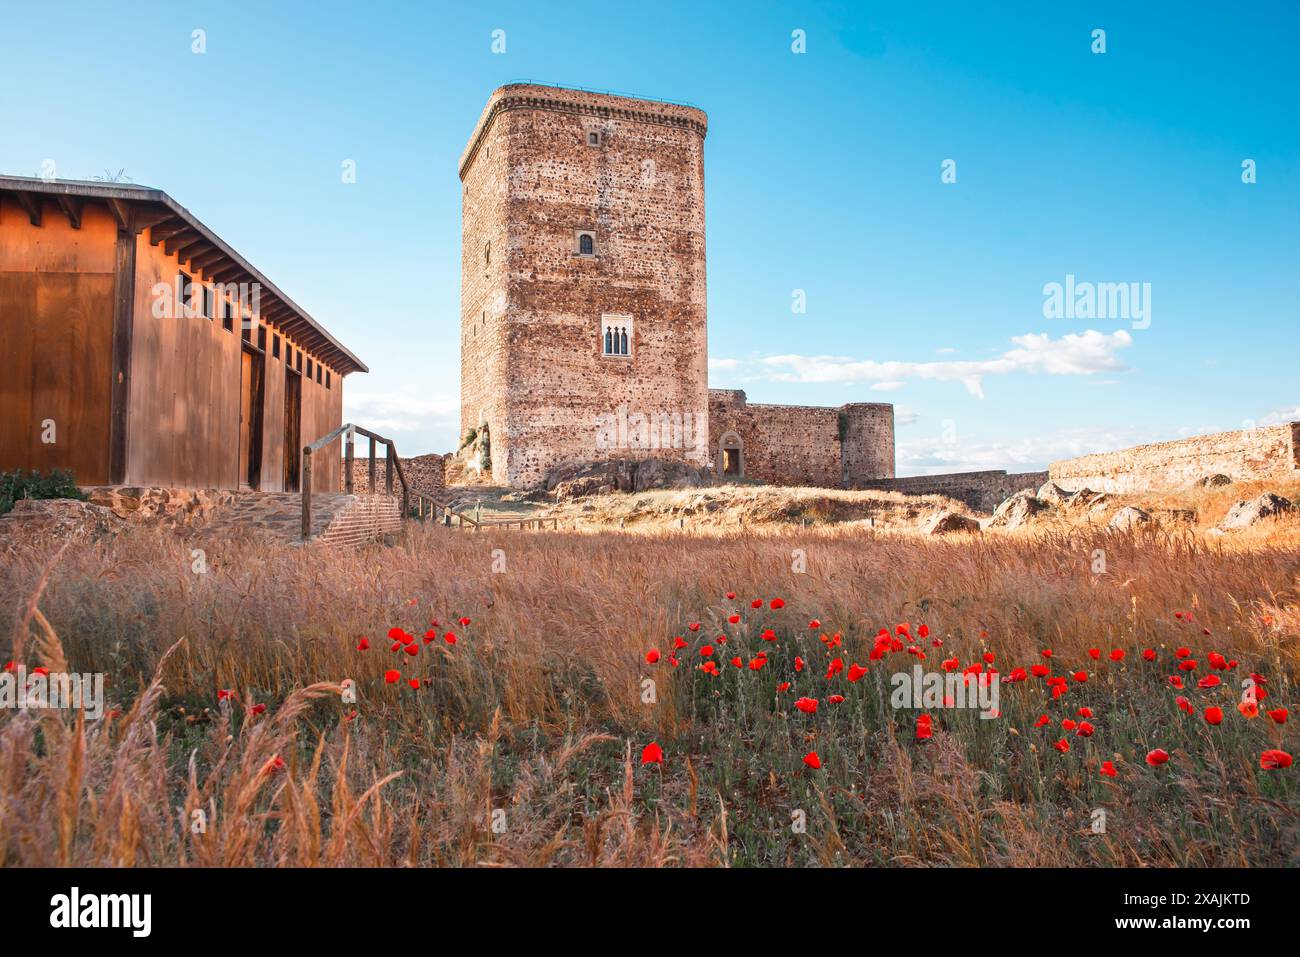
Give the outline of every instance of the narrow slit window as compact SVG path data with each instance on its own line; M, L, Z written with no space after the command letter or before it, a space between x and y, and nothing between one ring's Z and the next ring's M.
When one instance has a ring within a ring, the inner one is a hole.
M272 339L272 357L278 359L281 355L281 340L279 334L273 334Z

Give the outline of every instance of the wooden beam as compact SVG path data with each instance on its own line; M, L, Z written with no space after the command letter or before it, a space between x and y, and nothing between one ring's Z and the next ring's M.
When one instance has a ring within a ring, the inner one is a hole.
M67 216L71 227L75 230L81 229L83 203L80 198L68 195L59 194L56 199L63 211Z
M193 229L188 227L163 240L163 248L166 255L175 255L181 247L194 242L195 238L199 238L199 233Z
M212 248L208 240L201 236L191 241L179 243L176 248L176 254L181 261L192 261L198 256Z
M216 249L212 249L199 255L194 256L191 261L192 265L196 268L201 269L207 274L209 274L209 267L228 258L224 252Z
M175 218L173 213L167 209L152 209L141 207L137 207L134 212L135 230L137 234L147 228L151 230L156 226Z
M134 207L120 199L109 197L105 201L118 222L118 226L133 233L138 231L135 227L135 220Z
M136 234L130 227L119 227L116 240L112 348L112 376L110 386L110 399L109 472L111 484L125 484L128 472L128 407L130 396L132 347L135 302Z
M27 214L31 225L39 228L42 224L42 206L40 197L27 192L16 191L11 194Z
M191 228L183 219L172 217L150 227L150 241L153 246L165 240Z

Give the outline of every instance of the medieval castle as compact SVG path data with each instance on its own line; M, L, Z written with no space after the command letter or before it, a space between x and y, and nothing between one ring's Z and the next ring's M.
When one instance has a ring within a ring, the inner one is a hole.
M726 476L744 476L775 484L852 487L894 476L893 406L881 403L856 403L834 408L750 404L743 391L708 389L703 149L708 118L693 107L547 86L515 83L492 93L461 158L462 204L461 435L490 439L490 479L497 485L536 487L557 467L608 459L652 457L686 462Z

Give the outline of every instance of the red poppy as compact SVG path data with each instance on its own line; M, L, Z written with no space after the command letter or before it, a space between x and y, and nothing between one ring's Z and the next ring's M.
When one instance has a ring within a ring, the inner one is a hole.
M714 651L713 647L709 645L705 645L700 648L699 653L702 657L708 657L712 655Z
M760 637L764 640L769 641L775 641L777 637L774 631L770 628L764 630Z
M759 655L752 659L751 659L748 666L750 670L760 670L767 662L766 656Z
M1078 709L1077 716L1083 718L1089 718L1093 717L1093 712L1091 708L1085 706Z
M1051 658L1053 654L1052 649L1043 649L1040 653L1042 657L1047 658Z
M1123 660L1125 653L1122 649L1113 649L1110 653L1111 660L1117 662Z
M1193 713L1194 709L1189 700L1183 696L1178 696L1175 700L1179 709L1189 714Z
M389 684L393 684L400 680L400 672L394 669L390 669L385 672L385 681Z
M1070 744L1068 740L1064 738L1062 738L1052 746L1059 752L1064 753L1070 751Z
M923 623L918 626L918 632L917 630L918 637L923 638L921 639L928 637L929 633L929 629L927 625Z
M805 660L800 656L796 656L794 660L794 666L797 673L802 671L805 666Z
M426 644L435 641L438 637L438 633L436 629L431 628L425 632L423 637Z
M848 670L846 677L851 684L856 682L867 673L867 669L854 662Z
M1156 767L1168 762L1170 755L1163 749L1157 748L1150 751L1146 756L1146 762L1151 766Z
M692 632L699 632L702 623L697 622L693 622L688 624L688 629Z
M738 614L734 614L729 616L728 620L731 624L735 624L740 621L740 617Z
M811 714L816 712L818 705L818 700L805 697L798 699L795 703L795 707L806 714Z
M1046 677L1049 673L1049 669L1046 665L1036 664L1031 667L1031 674L1036 677Z
M1039 717L1035 723L1035 727L1042 727L1051 723L1050 715L1044 714Z
M1176 688L1181 690L1184 686L1183 680L1181 676L1175 674L1168 677L1169 682Z
M776 690L779 692L783 692L788 691L791 686L791 682L787 681L781 683L777 685Z
M1194 659L1185 659L1180 661L1178 666L1181 671L1192 671L1196 669L1198 662Z
M1205 709L1203 715L1204 719L1208 724L1217 726L1222 722L1223 716L1223 712L1221 708L1216 706L1212 706Z
M828 679L839 673L843 672L844 668L844 664L843 659L837 657L831 661L827 671L826 678Z
M217 701L233 699L235 692L230 689L219 689L217 693ZM37 668L33 670L33 674L45 675L49 673L45 668Z
M730 600L734 600L736 597L736 592L730 591L726 593L725 597Z
M257 703L250 710L251 715L259 715L265 712L267 707L264 703Z
M756 609L760 608L764 605L762 599L754 599L751 603L751 608Z
M985 652L982 657L984 662L988 664L994 663L995 659L994 653L990 652Z
M1116 777L1117 773L1112 761L1104 761L1100 768L1100 773L1105 776L1112 777Z
M643 748L641 755L641 762L642 766L653 763L662 765L663 757L663 752L661 746L656 742L652 742Z
M1252 720L1258 716L1259 710L1257 701L1251 699L1242 701L1238 705L1238 711L1245 717Z
M408 683L412 689L418 689L420 686L420 680L417 678L413 678L408 681Z
M418 655L418 645L414 644L409 645L405 646L405 650L408 655L413 656Z
M782 609L785 605L784 599L779 598L771 599L770 607L775 610Z
M737 668L742 668L744 663L743 660L740 656L736 656L732 658L730 663Z
M1095 729L1093 725L1086 721L1081 721L1078 725L1076 733L1080 736L1087 737L1091 737L1093 734Z
M282 757L278 755L274 755L267 763L263 769L265 773L276 773L282 771L286 766Z
M1099 648L1092 648L1088 650L1088 655L1094 660L1099 660L1101 653Z
M1027 680L1027 674L1024 668L1020 667L1016 667L1003 679L1007 682L1021 682Z
M368 650L370 648L370 644L367 638L362 637L359 642L357 646L357 650L362 651Z
M1149 662L1155 661L1156 657L1156 653L1155 649L1149 648L1142 651L1142 657Z
M673 640L673 647L678 650L687 647L687 643L682 636L675 636Z
M1178 647L1175 653L1177 658L1181 659L1189 657L1191 653L1190 649L1186 647Z
M1228 665L1227 659L1221 654L1217 652L1212 651L1207 654L1207 659L1211 668L1218 670L1225 670Z
M700 666L700 670L701 670L711 675L718 675L718 667L715 661L709 660Z
M404 630L396 626L389 629L387 636L390 639L396 641L403 641L405 634Z
M1087 673L1081 670L1073 673L1073 677L1076 682L1082 683L1087 681L1088 677Z
M1269 749L1261 753L1260 764L1261 769L1272 770L1290 768L1293 762L1292 756L1287 752L1277 749Z
M916 736L917 740L926 740L932 738L932 720L930 715L922 713L918 716L916 724Z
M461 617L459 620L459 624L463 627L468 627L471 623L471 618L467 617Z
M646 654L645 657L646 662L650 664L657 664L661 657L661 654L658 649L651 648Z
M450 645L456 644L458 639L455 633L449 631L444 634L443 638L446 643Z
M836 704L842 703L845 699L844 696L837 694L829 695L828 699L829 703Z
M1066 718L1061 722L1063 730L1073 730L1076 726L1076 722L1072 719Z
M1285 724L1287 720L1289 712L1287 708L1277 708L1279 709L1270 710L1266 712L1273 721L1278 724Z
M809 629L815 631L821 628L823 623L818 619L812 619L808 624Z
M803 763L810 768L815 769L821 769L821 761L816 751L812 751L804 756Z

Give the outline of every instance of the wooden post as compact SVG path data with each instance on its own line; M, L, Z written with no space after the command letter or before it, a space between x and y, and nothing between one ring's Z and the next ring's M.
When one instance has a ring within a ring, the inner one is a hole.
M345 441L345 460L344 491L348 494L353 494L354 432L350 427L347 431Z
M393 460L395 456L395 449L390 441L386 447L385 473L386 481L386 494L390 497L393 493Z
M302 541L306 541L310 538L312 517L311 512L312 466L312 450L308 447L303 450L301 474L302 516Z
M374 436L369 436L369 443L368 482L367 493L371 495L376 494L376 441Z

